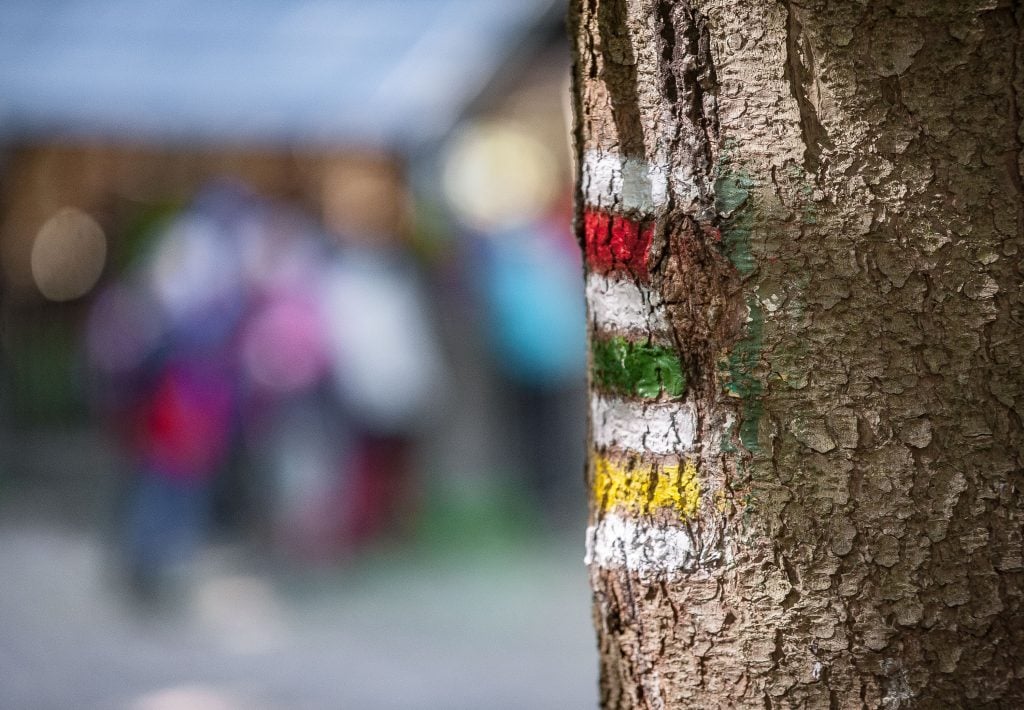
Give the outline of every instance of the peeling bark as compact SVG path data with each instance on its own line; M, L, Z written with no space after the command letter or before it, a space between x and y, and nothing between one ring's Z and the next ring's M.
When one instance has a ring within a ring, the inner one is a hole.
M1024 566L1022 493L1024 292L1020 254L1024 239L1023 8L1000 0L881 0L869 3L780 0L573 0L571 12L579 238L588 262L587 290L593 357L590 485L593 493L587 547L601 662L601 695L604 708L1024 708Z

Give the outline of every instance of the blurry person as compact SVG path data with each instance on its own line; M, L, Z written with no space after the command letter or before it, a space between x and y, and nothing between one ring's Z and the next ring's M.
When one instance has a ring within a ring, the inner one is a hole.
M435 331L431 327L417 270L405 243L409 200L399 162L389 156L369 154L333 162L326 169L323 184L323 219L337 249L323 276L327 330L333 355L335 385L343 404L352 447L347 466L351 483L344 506L345 533L355 544L389 532L399 532L409 525L417 491L413 477L413 449L417 432L440 391L443 368Z
M252 477L269 520L275 548L292 558L305 560L332 555L340 545L338 500L344 499L349 482L345 474L344 460L349 447L339 402L329 374L333 364L327 332L322 283L328 248L321 232L307 220L281 210L267 211L258 239L247 239L246 272L250 305L238 340L244 397L243 428Z
M87 336L88 354L106 381L101 400L117 425L136 471L121 523L123 549L135 591L147 599L167 591L196 550L207 526L214 480L228 456L237 420L238 390L234 339L245 305L240 261L232 227L246 206L247 197L237 190L222 186L206 190L157 237L146 260L98 298L91 313Z
M484 306L489 338L506 404L513 414L514 426L508 428L515 457L525 471L525 482L553 525L568 527L571 521L562 518L581 497L585 424L579 413L585 410L585 312L580 290L582 268L578 249L567 226L572 222L567 200L531 222L486 232L474 245L472 266Z
M580 522L565 515L583 498L582 473L584 464L586 335L580 250L571 236L571 195L552 153L526 126L506 119L491 119L469 124L455 134L445 154L444 187L449 202L467 231L468 271L478 297L506 412L510 414L503 428L519 478L553 525L566 527Z

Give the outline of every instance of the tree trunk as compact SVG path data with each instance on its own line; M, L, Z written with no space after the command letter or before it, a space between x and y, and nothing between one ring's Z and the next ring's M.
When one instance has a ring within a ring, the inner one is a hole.
M1022 556L1022 271L1021 92L1024 88L1020 6L994 0L850 0L573 0L574 84L578 170L577 228L586 254L591 346L591 520L586 544L600 652L604 708L867 708L1024 707L1024 560Z

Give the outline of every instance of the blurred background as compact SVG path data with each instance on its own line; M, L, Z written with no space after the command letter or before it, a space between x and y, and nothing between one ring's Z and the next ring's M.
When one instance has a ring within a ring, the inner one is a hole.
M582 544L584 524L584 312L579 255L570 231L572 186L568 131L568 57L561 0L6 0L0 4L0 661L0 708L167 710L394 708L584 708L596 705L596 672Z

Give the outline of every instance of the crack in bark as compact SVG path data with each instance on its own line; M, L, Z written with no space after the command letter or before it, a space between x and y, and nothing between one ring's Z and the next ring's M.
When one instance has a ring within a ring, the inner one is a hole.
M574 67L570 73L572 122L572 145L577 169L584 164L584 126L585 112L583 104L583 83L581 77L582 73L578 54L575 50L572 54ZM581 32L581 4L570 3L566 19L566 29L571 47L581 38L585 40L590 50L590 71L593 72L596 65L593 55L593 43L589 33ZM574 186L573 232L581 251L585 252L586 244L583 221L584 203L583 179L575 179ZM584 480L586 484L586 465L584 471Z
M813 83L814 71L813 54L791 0L780 0L787 11L786 36L786 62L784 68L784 75L790 87L791 93L798 106L804 149L804 169L812 175L817 175L821 167L822 152L833 147L828 134L821 122L815 107L808 97L806 86Z
M684 156L701 201L696 214L684 214L672 203L662 232L664 251L657 265L662 276L660 289L663 301L669 310L674 339L695 385L701 383L708 388L714 388L714 362L719 347L736 339L742 329L742 304L738 304L739 284L738 274L719 249L714 202L715 159L720 138L716 99L717 77L712 55L707 19L688 2L661 0L656 6L662 45L660 54L662 86L670 103L676 126L671 142L671 152Z
M711 185L714 175L716 155L720 137L716 94L718 82L710 44L710 34L706 17L692 7L691 2L673 2L661 0L655 8L661 24L659 35L662 41L660 74L667 100L671 105L676 124L675 134L672 138L672 152L688 155L692 175L704 204L698 219L712 214L710 207L713 200Z
M691 217L682 217L677 225L669 225L670 233L667 238L669 254L664 270L661 288L662 299L668 308L674 339L683 357L683 363L691 377L691 389L711 397L717 386L714 373L720 350L728 347L742 337L745 314L741 279L735 268Z
M637 65L638 60L629 33L628 3L624 0L600 0L596 14L602 60L601 74L610 99L612 116L616 127L622 157L633 156L643 158L645 154L644 135L639 103Z
M1024 195L1024 142L1021 137L1024 126L1024 116L1021 109L1022 93L1024 93L1024 62L1021 57L1021 43L1024 39L1024 28L1022 20L1024 13L1024 4L1019 0L1014 0L1012 7L1007 10L1016 32L1018 40L1013 46L1011 61L1011 71L1013 75L1013 90L1011 94L1011 120L1010 125L1011 143L1017 147L1014 164L1010 166L1011 179L1019 195ZM1018 233L1024 232L1024 207L1019 212Z

